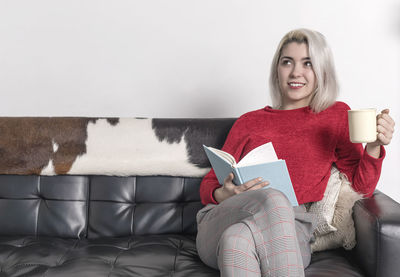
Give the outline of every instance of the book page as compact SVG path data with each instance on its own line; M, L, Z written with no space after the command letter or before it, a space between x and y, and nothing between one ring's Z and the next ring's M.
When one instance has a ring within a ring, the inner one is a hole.
M252 150L242 159L240 161L237 166L244 166L262 163L277 161L279 159L278 158L272 144L272 142L268 142L268 143L262 145Z
M232 165L232 166L236 165L236 161L232 155L228 153L218 149L211 147L206 147L210 150Z

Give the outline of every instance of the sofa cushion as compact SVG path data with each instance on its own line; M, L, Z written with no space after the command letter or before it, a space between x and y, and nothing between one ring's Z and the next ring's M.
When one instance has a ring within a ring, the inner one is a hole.
M86 236L89 182L88 177L76 176L34 176L0 175L0 235L25 235L56 236L64 238L77 238Z
M357 267L354 261L353 252L351 251L346 251L343 249L337 249L326 251L313 253L310 265L306 268L305 272L305 276L308 277L334 276L337 277L360 277L365 276L365 273Z
M137 176L127 177L105 176L42 176L0 175L0 235L14 235L55 236L63 238L89 238L112 237L153 234L193 234L197 233L196 217L197 211L203 207L198 193L201 178L158 176Z
M174 235L150 235L116 238L105 238L92 240L82 239L65 239L45 237L38 238L32 237L0 237L0 276L50 276L54 277L65 276L85 277L118 276L144 276L161 277L168 276L185 277L190 276L199 277L203 276L214 277L219 276L219 272L204 265L197 255L194 236ZM341 249L336 250L313 253L311 265L305 270L305 276L309 277L316 276L348 276L359 277L364 276L361 270L352 264L349 256L352 252L346 252Z
M106 238L95 240L64 239L45 237L38 238L32 237L0 237L0 276L50 276L54 277L61 276L89 277L114 276L150 276L154 277L175 276L219 276L219 272L204 265L199 258L196 250L194 237L179 235L156 235L152 236L141 236L117 238Z
M127 177L105 176L91 176L90 183L90 201L88 238L115 237L138 235L159 234L193 234L197 233L196 218L197 211L203 207L198 192L201 178L175 177L163 176Z

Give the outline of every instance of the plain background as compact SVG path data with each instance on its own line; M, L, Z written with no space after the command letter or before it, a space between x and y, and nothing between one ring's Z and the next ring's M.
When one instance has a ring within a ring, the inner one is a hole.
M271 103L268 93L268 78L271 59L281 37L291 29L303 27L317 30L325 35L333 51L341 88L339 100L344 101L354 108L390 108L392 117L400 124L400 0L321 1L317 0L302 1L230 0L63 0L0 0L0 116L105 116L128 117L236 117L248 111L260 108ZM388 147L378 188L400 202L399 166L400 162L399 137L397 133Z

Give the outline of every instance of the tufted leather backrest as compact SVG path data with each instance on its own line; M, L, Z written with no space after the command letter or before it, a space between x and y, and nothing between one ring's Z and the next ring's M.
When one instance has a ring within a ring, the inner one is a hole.
M202 206L199 196L199 186L202 178L189 178L154 176L138 177L88 176L36 176L0 175L0 235L22 235L69 237L87 237L91 238L173 233L178 234L195 234L197 230L196 223L196 213Z
M86 237L88 201L89 181L88 177L78 176L39 176L29 175L25 176L11 175L0 175L0 235L22 235L45 236L70 237Z
M153 176L139 177L125 177L93 176L91 182L89 220L89 227L88 234L89 238L155 234L176 233L195 233L197 229L195 220L197 211L203 207L200 202L198 190L201 178L188 178Z

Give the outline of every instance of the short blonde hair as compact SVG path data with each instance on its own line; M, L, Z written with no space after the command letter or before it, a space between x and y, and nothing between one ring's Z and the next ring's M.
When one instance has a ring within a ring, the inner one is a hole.
M280 42L272 61L269 82L273 108L278 109L282 107L282 95L280 91L277 67L281 56L282 50L286 45L292 42L305 43L308 47L309 54L313 68L317 81L317 86L310 104L312 110L317 113L322 111L332 105L336 100L338 95L339 87L337 80L336 75L332 52L326 41L324 36L319 32L307 29L296 29L286 34Z

